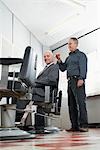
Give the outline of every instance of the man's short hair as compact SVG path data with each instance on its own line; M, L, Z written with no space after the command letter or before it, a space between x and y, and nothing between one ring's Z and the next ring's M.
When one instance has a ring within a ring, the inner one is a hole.
M53 54L51 50L46 50L48 51L45 51L43 55L46 55L44 54L49 53L53 58Z
M74 37L69 38L72 40L78 45L78 39Z

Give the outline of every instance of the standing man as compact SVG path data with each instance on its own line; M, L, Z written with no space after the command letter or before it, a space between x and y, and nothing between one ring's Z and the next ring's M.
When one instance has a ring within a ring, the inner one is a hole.
M78 45L78 39L74 37L73 37L71 38L70 38L68 43L68 47L70 51L69 55L66 59L64 63L61 61L60 54L56 54L56 58L57 58L60 70L63 71L67 70L68 88L68 101L69 113L71 124L71 129L67 130L67 131L71 132L69 131L75 132L73 131L87 132L88 130L88 122L86 106L85 100L86 102L85 86L85 82L87 71L87 58L85 54L77 49Z

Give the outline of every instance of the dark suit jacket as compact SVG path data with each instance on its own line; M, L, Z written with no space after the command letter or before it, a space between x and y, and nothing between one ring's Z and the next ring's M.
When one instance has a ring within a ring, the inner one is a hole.
M59 65L57 64L51 64L50 66L45 69L44 70L44 71L40 73L35 81L36 85L35 86L33 89L33 101L44 101L45 93L45 85L50 86L51 86L51 93L54 88L58 88L59 74Z

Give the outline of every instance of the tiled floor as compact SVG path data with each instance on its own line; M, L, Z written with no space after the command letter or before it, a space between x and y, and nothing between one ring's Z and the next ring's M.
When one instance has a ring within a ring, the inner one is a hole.
M36 150L85 150L100 150L100 129L90 129L89 132L83 133L77 132L71 133L65 132L67 131L62 131L58 133L54 134L38 135L37 136L35 139L21 140L3 141L0 142L0 148L3 150Z

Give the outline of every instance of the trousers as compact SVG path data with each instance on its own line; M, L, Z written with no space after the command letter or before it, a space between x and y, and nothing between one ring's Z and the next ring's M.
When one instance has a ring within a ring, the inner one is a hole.
M72 79L68 80L68 103L69 113L70 119L72 126L72 128L87 127L88 125L88 120L86 106L86 99L85 86L85 82L81 87L77 87L77 83L78 79L76 78L70 78Z

